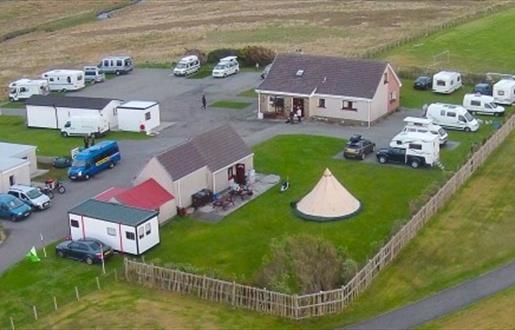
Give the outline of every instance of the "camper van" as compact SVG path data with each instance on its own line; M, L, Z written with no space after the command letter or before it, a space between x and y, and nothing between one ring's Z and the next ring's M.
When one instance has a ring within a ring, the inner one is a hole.
M9 101L17 101L27 99L34 95L49 95L49 85L47 80L39 79L35 80L27 79L20 79L10 83L8 87L9 91Z
M229 56L219 60L219 62L214 68L212 72L212 76L216 78L216 77L220 77L224 78L230 75L235 74L239 72L239 64L237 60L237 56Z
M440 145L446 144L448 139L448 135L446 131L440 126L433 123L432 119L413 117L405 117L404 121L406 125L401 132L410 133L429 133L434 135L438 137Z
M128 73L133 70L133 61L131 57L127 56L113 56L107 57L102 59L100 63L98 64L98 68L104 73L113 73L117 75L124 74Z
M105 79L105 74L101 72L99 68L95 66L85 66L84 68L85 78L85 82L88 82L92 84L99 82L103 82Z
M85 87L84 71L79 70L53 70L43 73L41 76L42 78L47 80L49 84L50 91L72 91L81 89Z
M103 141L91 147L78 152L73 158L72 164L68 171L68 177L72 180L88 180L93 176L102 171L108 168L113 168L121 159L119 148L116 141Z
M515 80L511 79L503 79L494 84L493 90L493 94L495 102L499 104L510 105L515 103Z
M417 168L421 166L433 166L439 164L439 141L438 137L432 134L416 133L410 133L410 139L406 139L403 143L396 147L382 148L377 151L376 156L379 163L384 164L390 162L402 163L410 166L413 168Z
M492 115L496 116L503 115L505 111L504 107L497 105L494 101L494 97L490 96L478 94L465 94L463 101L463 107L467 109L472 115L477 113L482 114Z
M426 118L432 119L435 124L452 129L464 130L466 132L476 132L479 128L479 122L462 106L458 105L439 103L434 103L429 105L425 114Z
M73 117L70 117L66 122L61 131L62 136L66 137L71 136L87 136L89 135L102 136L109 132L109 122L104 117L100 116L77 116Z
M191 55L189 56L183 57L176 65L174 69L173 70L173 74L176 76L185 76L187 75L198 71L200 67L200 62L197 56L195 55Z
M451 94L456 90L462 87L462 83L461 74L457 72L446 71L442 71L433 75L433 79L432 88L434 93Z

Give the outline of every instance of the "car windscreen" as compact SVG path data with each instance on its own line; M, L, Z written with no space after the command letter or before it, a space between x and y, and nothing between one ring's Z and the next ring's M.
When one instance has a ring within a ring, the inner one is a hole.
M224 64L219 64L215 66L215 69L218 70L224 70L227 66Z
M96 251L100 250L100 244L96 242L89 242L85 244L92 250Z
M85 71L85 75L88 76L92 76L96 75L96 71Z
M188 66L184 63L178 63L176 66L176 68L181 69L185 68Z
M351 143L347 144L347 148L354 149L360 148L361 147L359 142L357 143Z
M446 132L443 128L439 128L438 130L438 134L441 136L443 136L447 133Z
M85 167L86 163L86 162L87 161L83 160L74 159L72 163L72 167Z
M23 202L18 199L14 198L13 199L7 202L9 209L14 209L19 207L23 205Z
M473 121L474 119L474 118L470 113L466 112L464 116L467 120L469 122Z
M26 195L31 199L35 199L41 196L42 196L42 194L39 189L32 189L28 191L27 190Z

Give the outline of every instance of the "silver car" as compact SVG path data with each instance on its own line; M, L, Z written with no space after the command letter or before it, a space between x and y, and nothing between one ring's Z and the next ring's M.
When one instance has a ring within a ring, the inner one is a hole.
M16 197L31 207L36 210L43 210L48 208L52 205L49 197L41 192L38 188L30 186L22 185L14 185L9 188L8 194L12 195Z

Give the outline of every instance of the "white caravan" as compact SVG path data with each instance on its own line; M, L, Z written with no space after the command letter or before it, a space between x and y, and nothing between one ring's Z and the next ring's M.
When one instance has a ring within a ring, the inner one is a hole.
M433 75L433 81L432 88L434 93L451 94L456 90L462 87L462 83L461 74L457 72L447 71L442 71Z
M65 137L72 136L87 136L89 135L102 136L109 132L110 128L108 120L101 116L77 116L69 118L61 130L61 134Z
M84 72L81 70L53 70L43 73L41 76L42 78L48 80L50 91L72 91L81 89L85 87L85 83Z
M427 109L425 116L430 119L432 119L435 124L452 129L464 130L466 132L476 132L479 128L479 123L465 108L460 105L447 104L441 103L432 103Z
M220 77L224 78L232 74L235 74L239 72L239 64L237 60L237 56L230 56L220 59L219 63L215 66L212 72L212 76L216 78L216 77Z
M189 56L183 57L176 65L174 69L173 70L173 74L176 76L185 76L192 73L197 72L200 68L200 62L197 56L195 55L191 55Z
M17 101L27 99L34 95L49 95L49 85L47 80L40 79L34 80L24 78L10 83L8 86L9 92L9 101Z
M407 124L401 132L411 132L426 133L430 133L438 137L441 145L445 144L448 139L448 133L440 126L433 123L433 120L427 118L411 117L406 117L403 121Z
M467 109L471 114L477 114L475 113L492 115L496 116L503 115L505 111L505 108L496 104L493 97L485 95L479 94L465 94L463 101L463 107Z
M493 87L493 95L495 102L499 104L510 105L515 103L515 80L511 79L503 79L496 83Z
M113 73L117 75L128 73L133 70L133 61L131 57L127 56L113 56L109 57L104 57L98 65L98 67L102 73Z

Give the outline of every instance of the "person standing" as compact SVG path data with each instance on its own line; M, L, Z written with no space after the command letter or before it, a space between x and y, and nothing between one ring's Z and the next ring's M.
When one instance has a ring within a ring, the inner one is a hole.
M202 97L201 102L202 100L202 108L203 110L207 110L207 100L205 94L203 94Z
M301 116L302 118L302 111L300 107L298 105L296 113L299 124L300 123L302 122Z

